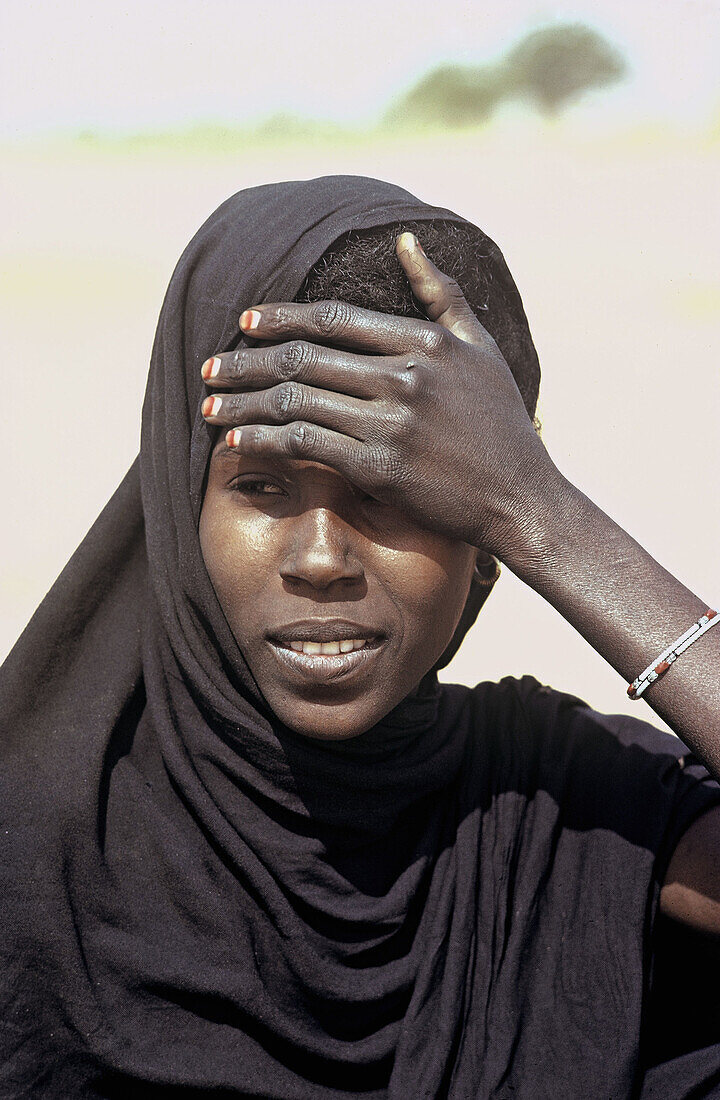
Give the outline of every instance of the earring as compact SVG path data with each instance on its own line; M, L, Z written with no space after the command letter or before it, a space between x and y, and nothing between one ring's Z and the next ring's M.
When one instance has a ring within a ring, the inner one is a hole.
M487 555L487 560L481 562L479 558L476 559L473 576L474 583L488 587L493 585L500 576L500 562L492 555Z

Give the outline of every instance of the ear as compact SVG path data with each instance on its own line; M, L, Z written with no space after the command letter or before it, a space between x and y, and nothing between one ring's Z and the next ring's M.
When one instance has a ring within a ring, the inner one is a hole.
M459 648L467 633L474 623L500 574L500 564L493 556L482 551L478 551L478 558L473 574L467 599L458 624L448 645L432 670L435 673L449 664Z
M473 583L489 586L493 586L500 576L500 563L493 555L478 549L473 576Z

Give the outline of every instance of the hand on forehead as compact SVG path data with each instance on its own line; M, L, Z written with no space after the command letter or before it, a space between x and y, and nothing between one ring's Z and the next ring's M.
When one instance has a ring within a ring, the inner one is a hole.
M258 346L217 355L203 364L203 379L216 392L203 403L203 414L210 423L230 429L226 443L247 455L282 455L329 465L368 494L408 512L421 524L474 545L486 545L483 524L496 509L492 488L515 466L524 468L527 448L534 449L534 432L515 382L494 340L475 317L456 282L435 268L410 233L398 238L397 257L417 301L428 314L427 320L389 315L339 301L267 303L252 306L240 316L240 329L260 342Z

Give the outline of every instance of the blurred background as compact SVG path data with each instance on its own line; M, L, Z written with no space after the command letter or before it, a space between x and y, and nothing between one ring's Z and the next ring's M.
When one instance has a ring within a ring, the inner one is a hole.
M5 504L0 594L0 656L5 653L127 469L137 451L140 408L155 322L172 267L193 232L218 203L236 190L253 184L339 172L383 177L475 221L500 243L522 293L543 366L541 409L546 445L562 470L706 601L720 601L718 479L720 472L720 299L718 199L720 182L720 0L578 0L573 3L350 0L249 4L239 0L112 0L57 3L7 0L0 15L2 192L5 214L0 227L0 324L2 384L0 486ZM621 680L553 610L507 572L445 678L469 682L526 672L582 696L599 709L651 715L645 704L629 704Z

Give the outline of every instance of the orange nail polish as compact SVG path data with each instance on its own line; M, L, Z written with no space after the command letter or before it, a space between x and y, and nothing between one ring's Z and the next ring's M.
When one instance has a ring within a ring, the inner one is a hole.
M217 357L212 357L206 360L201 369L201 373L204 380L208 380L216 377L219 372L221 365L221 360Z
M203 402L201 411L203 416L207 418L208 417L216 416L220 411L222 404L222 398L218 396L211 396L206 398Z
M228 432L226 436L226 443L228 447L235 448L239 446L242 436L242 430L237 428Z
M246 310L241 315L239 321L240 328L246 332L254 330L260 322L261 318L261 312L254 310Z

